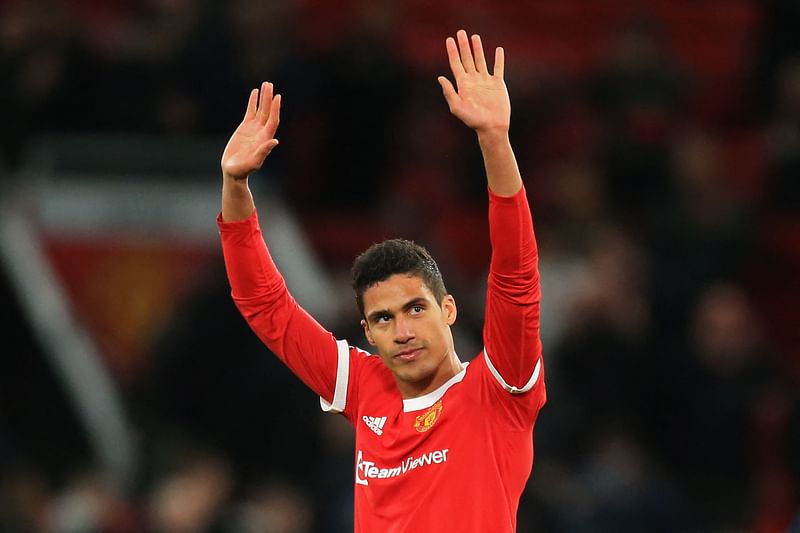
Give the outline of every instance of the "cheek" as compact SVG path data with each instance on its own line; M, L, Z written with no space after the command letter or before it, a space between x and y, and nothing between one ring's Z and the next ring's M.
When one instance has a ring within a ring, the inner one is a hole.
M448 326L444 320L444 317L441 317L441 320L438 319L426 325L426 332L425 336L429 342L439 344L445 343L448 337Z
M377 331L373 331L371 335L373 342L373 344L378 351L381 354L387 351L387 348L391 348L393 343L391 338L385 332Z

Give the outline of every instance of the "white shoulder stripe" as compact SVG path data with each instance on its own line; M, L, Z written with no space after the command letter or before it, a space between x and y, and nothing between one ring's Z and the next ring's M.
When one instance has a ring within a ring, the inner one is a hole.
M484 348L484 353L487 365L492 374L505 390L513 394L521 394L530 391L538 380L541 368L541 359L538 360L536 364L531 377L527 383L523 387L519 388L515 386L509 385L501 375L493 364L485 347Z
M330 403L320 396L320 404L321 408L324 412L341 413L345 408L349 377L349 347L346 340L336 340L338 357L336 380L333 401Z

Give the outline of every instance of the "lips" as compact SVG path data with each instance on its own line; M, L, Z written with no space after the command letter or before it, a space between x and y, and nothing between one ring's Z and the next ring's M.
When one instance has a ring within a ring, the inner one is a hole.
M422 348L416 348L414 349L410 349L406 350L396 353L394 357L400 359L404 361L414 361L419 357L422 352Z

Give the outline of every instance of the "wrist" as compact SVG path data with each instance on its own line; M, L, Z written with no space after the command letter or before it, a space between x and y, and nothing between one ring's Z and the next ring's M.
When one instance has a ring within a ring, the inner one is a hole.
M248 185L248 181L249 175L240 176L236 176L229 173L223 170L222 175L224 184L238 187L242 187L246 188Z
M223 193L227 196L234 199L249 198L252 196L249 187L248 177L238 178L225 173L223 173L223 184L222 182Z
M225 174L223 174L222 199L222 218L224 222L232 222L244 220L250 216L255 208L252 194L249 188L247 178L238 179Z
M482 147L489 147L506 144L510 144L508 127L496 127L494 128L489 128L478 130L476 130L479 143Z

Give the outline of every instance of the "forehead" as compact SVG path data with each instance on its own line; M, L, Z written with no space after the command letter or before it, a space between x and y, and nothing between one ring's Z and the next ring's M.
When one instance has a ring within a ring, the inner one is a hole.
M422 298L435 301L435 297L421 277L415 275L395 274L385 280L377 283L366 289L363 295L364 311L366 315L377 309L393 309L401 307L408 302L414 299Z

